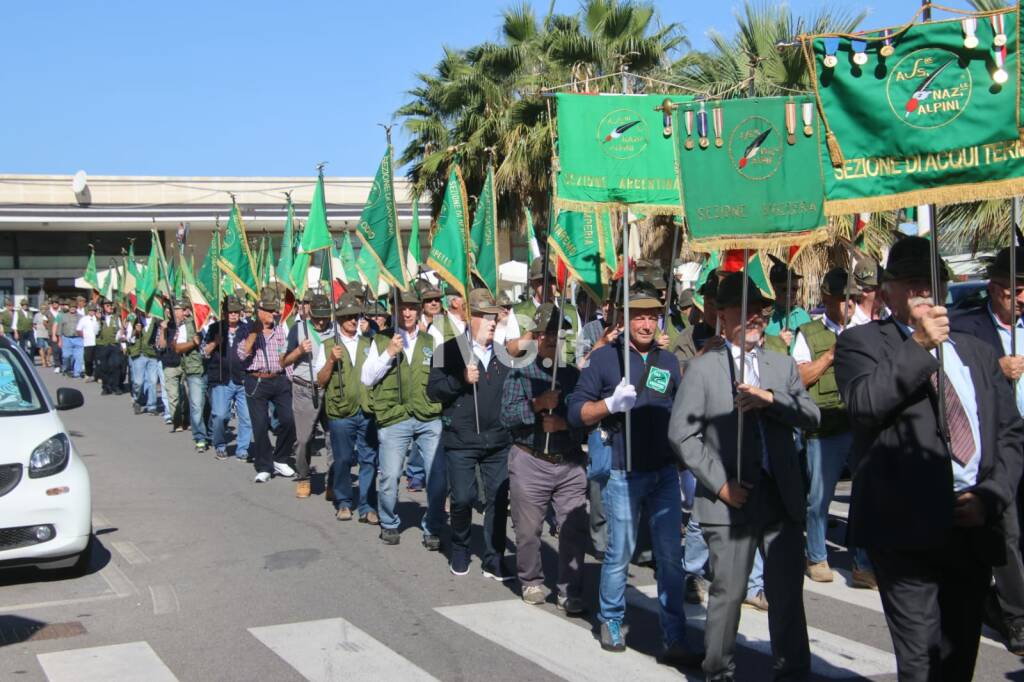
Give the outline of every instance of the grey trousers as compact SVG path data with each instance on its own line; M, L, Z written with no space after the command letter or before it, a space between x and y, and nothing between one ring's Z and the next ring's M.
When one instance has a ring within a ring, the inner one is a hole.
M516 534L516 557L518 577L522 587L544 584L544 576L541 555L541 533L549 502L553 508L559 529L557 595L579 597L582 593L582 574L587 534L587 479L584 464L556 464L542 460L513 445L509 453L509 484L511 512Z
M756 510L747 517L759 520L756 524L726 525L700 524L708 546L713 577L709 591L705 640L706 652L703 667L708 680L729 679L736 673L733 655L742 605L756 550L761 547L764 557L765 594L771 607L768 613L771 644L774 661L774 680L806 680L810 670L810 656L806 620L802 596L805 561L803 527L786 515L774 481L764 475L746 504Z
M188 420L185 418L184 407L185 403L182 402L183 387L185 380L184 370L180 367L165 367L163 372L166 382L165 389L169 405L165 406L167 411L171 416L173 426L184 426L188 424Z
M322 420L324 412L324 395L323 391L316 390L317 400L317 407L314 407L314 387L292 380L292 408L296 433L295 459L296 465L296 471L295 480L304 480L309 478L311 453L317 423ZM329 452L330 450L330 438L324 437Z

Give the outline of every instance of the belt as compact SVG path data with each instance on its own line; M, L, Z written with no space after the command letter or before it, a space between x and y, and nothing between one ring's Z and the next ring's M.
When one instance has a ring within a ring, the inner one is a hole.
M570 464L578 462L578 458L560 453L550 452L546 454L542 451L537 450L521 443L514 443L514 446L534 457L553 464Z
M293 373L291 379L292 382L305 387L309 388L313 388L313 384L309 381L300 377Z
M246 373L249 375L259 379L268 379L277 377L282 375L284 372L253 372L251 371Z

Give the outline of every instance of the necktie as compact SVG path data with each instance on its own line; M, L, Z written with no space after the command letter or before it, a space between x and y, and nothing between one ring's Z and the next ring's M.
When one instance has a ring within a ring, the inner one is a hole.
M945 375L944 392L947 420L947 424L949 431L951 456L964 467L975 454L976 446L966 411L948 375ZM937 387L937 373L931 376L933 386Z

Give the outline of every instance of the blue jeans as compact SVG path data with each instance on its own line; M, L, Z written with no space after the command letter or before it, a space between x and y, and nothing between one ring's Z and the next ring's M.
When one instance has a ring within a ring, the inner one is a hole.
M74 337L62 336L62 369L67 373L71 373L76 377L82 377L84 370L84 350L83 339L80 337Z
M144 408L146 412L156 413L157 409L157 384L162 381L162 365L158 359L150 357L140 356L140 360L144 360L142 377L145 400Z
M603 501L609 529L609 541L601 571L599 621L623 620L625 613L625 593L630 559L635 548L641 507L646 506L649 516L652 547L657 564L657 588L660 607L660 622L665 645L685 640L685 623L681 539L681 507L677 467L669 466L653 472L630 472L613 469L604 490Z
M380 476L378 496L378 510L381 528L399 529L400 521L397 510L399 487L403 464L407 451L417 449L422 453L425 470L427 494L427 510L420 524L425 535L439 535L444 522L444 502L446 494L446 476L445 457L436 457L443 425L439 419L425 422L410 418L395 424L377 429L380 445L379 454Z
M807 502L807 541L806 545L808 561L816 563L827 560L826 535L830 504L843 469L848 463L852 448L852 433L848 433L824 438L807 438L806 448L810 485ZM870 563L864 549L850 548L854 568L870 568Z
M762 550L758 548L755 554L750 574L748 577L746 598L754 598L760 592L764 591L764 569L763 562L764 562Z
M331 473L332 476L335 508L357 509L360 517L376 509L377 503L376 479L377 467L377 452L370 446L368 441L373 438L374 424L360 409L355 415L345 418L329 418L328 423L334 457ZM359 487L358 504L354 504L350 470L357 460L359 465Z
M237 436L235 456L241 459L248 459L248 450L252 437L252 428L245 395L244 386L229 381L227 384L213 386L210 391L211 409L211 428L213 445L216 451L227 451L226 427L231 415L232 402L233 403L237 419Z
M163 419L169 423L172 419L172 416L170 410L170 402L167 394L166 387L167 381L162 363L160 363L160 372L161 398L163 406Z
M418 440L413 442L408 454L405 471L406 479L413 480L424 481L426 477L425 462L424 454L421 448Z
M204 417L205 409L207 379L204 373L199 375L185 375L189 404L191 434L195 443L208 442L209 438L207 427Z

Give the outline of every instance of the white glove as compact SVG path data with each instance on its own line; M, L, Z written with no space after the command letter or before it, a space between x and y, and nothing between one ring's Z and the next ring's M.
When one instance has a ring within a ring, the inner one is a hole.
M637 396L635 387L631 384L629 384L623 379L616 387L612 395L604 399L605 404L611 414L626 412L632 408L636 401Z

